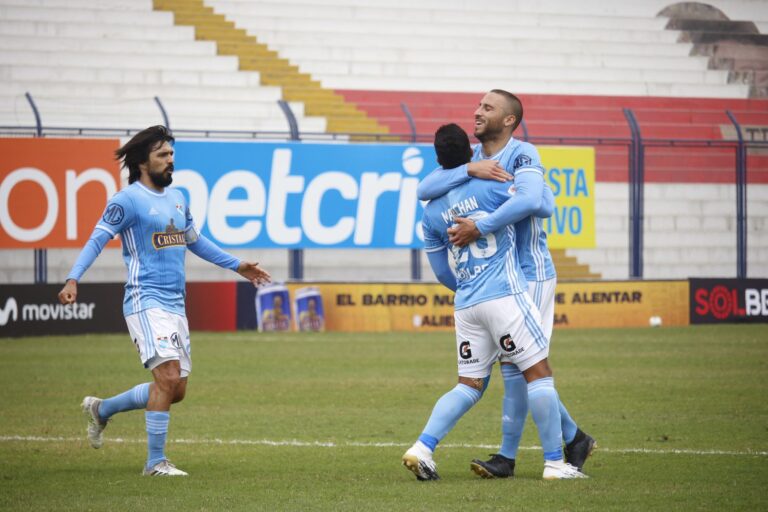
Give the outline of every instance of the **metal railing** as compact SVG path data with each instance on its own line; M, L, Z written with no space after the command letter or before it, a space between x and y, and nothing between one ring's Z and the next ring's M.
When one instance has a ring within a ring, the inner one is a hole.
M522 140L538 144L627 147L628 155L629 211L629 277L636 279L643 279L643 239L645 168L646 149L652 147L733 148L735 156L737 256L736 274L738 278L746 278L747 271L747 149L751 147L768 148L768 141L745 141L741 124L730 110L724 112L736 130L737 140L650 138L642 137L640 126L632 109L624 108L623 113L629 127L630 137L616 137L530 136L525 119L521 124ZM385 133L352 132L347 133L301 132L296 118L288 102L278 99L278 104L286 119L288 129L284 131L212 130L176 129L173 133L178 138L234 138L319 141L361 140L387 142L432 143L432 133L419 133L414 119L407 104L403 102L400 107L409 124L410 133ZM145 128L101 128L45 126L38 107L28 91L25 95L35 118L35 126L0 126L0 135L44 137L93 137L130 136ZM304 278L304 255L301 249L289 250L289 279L300 280ZM35 282L45 282L47 278L47 257L45 249L35 249ZM421 281L421 255L419 250L411 250L411 279ZM155 95L154 99L166 126L170 128L170 117L160 98Z

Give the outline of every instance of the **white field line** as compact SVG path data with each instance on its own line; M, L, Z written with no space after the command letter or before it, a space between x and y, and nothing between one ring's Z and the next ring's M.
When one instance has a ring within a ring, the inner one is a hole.
M392 447L405 448L410 447L411 443L387 442L343 442L321 441L279 440L262 439L258 440L236 439L232 440L214 439L173 439L168 442L175 444L204 445L229 445L289 447L316 447L333 448L356 447L387 448ZM604 453L631 454L686 455L757 456L768 456L768 451L735 451L713 450L671 449L619 448L609 448L597 447L598 451ZM66 443L81 442L86 442L85 437L0 436L0 442L40 442L45 443L62 442ZM498 445L447 443L439 446L443 448L463 448L495 450ZM147 439L105 438L105 442L120 444L145 444ZM540 446L529 446L518 448L524 450L541 450Z

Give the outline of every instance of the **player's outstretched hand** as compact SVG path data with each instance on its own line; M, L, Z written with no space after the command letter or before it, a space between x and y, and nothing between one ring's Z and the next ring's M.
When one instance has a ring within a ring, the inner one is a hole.
M58 296L60 303L65 305L75 303L77 296L77 281L71 279L66 281L65 285L59 293Z
M497 160L480 160L468 163L467 171L469 175L478 178L488 180L493 180L503 182L509 181L513 179L512 175L506 172L499 164Z
M258 262L251 262L241 261L237 271L242 276L250 281L255 285L264 284L271 281L271 277L269 273L258 266Z
M455 224L447 230L449 237L449 242L455 246L462 247L471 243L478 239L481 235L473 220L461 217L455 217L453 220Z

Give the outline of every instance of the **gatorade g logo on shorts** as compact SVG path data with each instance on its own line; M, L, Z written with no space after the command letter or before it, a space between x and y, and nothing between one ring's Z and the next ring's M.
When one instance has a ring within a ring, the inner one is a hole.
M459 349L459 354L462 359L470 359L472 356L472 354L469 341L465 341L460 344Z
M513 351L516 347L512 339L510 334L506 334L501 337L499 341L501 349L507 352Z
M170 337L171 343L175 348L180 349L182 348L182 346L179 334L175 331Z

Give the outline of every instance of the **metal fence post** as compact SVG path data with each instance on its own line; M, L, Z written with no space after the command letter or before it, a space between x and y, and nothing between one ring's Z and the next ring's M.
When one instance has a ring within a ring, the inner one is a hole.
M35 284L43 284L47 283L47 249L43 248L37 248L33 250L34 268L34 280ZM42 137L42 127L41 116L32 96L29 92L25 92L25 96L33 112L35 119L35 137Z
M630 278L641 279L643 275L643 205L644 171L644 148L639 126L632 110L624 107L623 112L629 125L632 136L630 149L629 184L630 191L629 198L630 232Z
M411 133L411 137L410 142L414 143L417 142L417 132L416 125L408 106L405 102L401 102L400 105L403 112L407 120L410 127Z
M33 112L35 118L36 128L36 137L42 137L42 126L41 117L38 109L30 93L25 91L25 96Z
M738 142L736 153L736 209L737 231L737 278L742 279L747 278L747 159L746 148L741 127L733 114L730 110L726 110L726 114L734 126L736 130Z
M295 116L289 104L284 100L278 100L277 102L282 111L285 116L289 126L290 136L290 140L296 141L300 140L300 135L297 121Z
M289 280L302 280L304 277L304 254L302 249L290 249L288 256L289 264L288 262ZM278 104L285 116L289 125L290 135L290 140L295 141L299 141L300 137L297 120L289 104L284 100L278 100Z
M165 127L169 130L171 129L169 119L169 117L165 108L163 104L158 96L154 96L154 100L160 111L163 118L164 124Z

